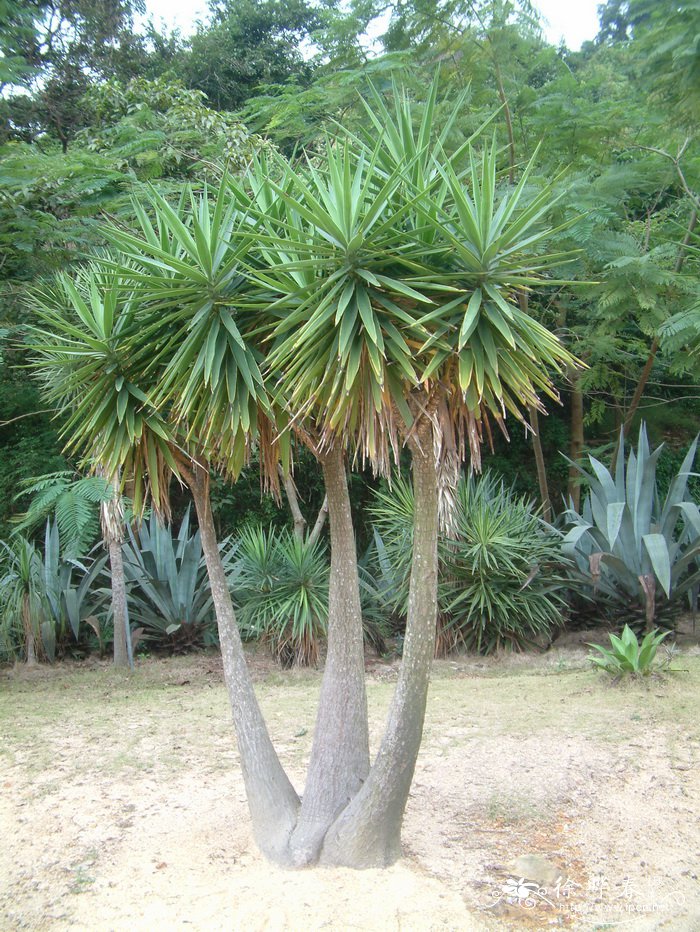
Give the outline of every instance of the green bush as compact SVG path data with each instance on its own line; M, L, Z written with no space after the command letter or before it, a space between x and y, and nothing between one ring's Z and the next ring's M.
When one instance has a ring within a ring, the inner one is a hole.
M494 476L487 472L482 478L460 479L455 500L455 520L456 536L452 539L441 536L439 543L440 573L438 597L440 636L443 647L462 645L486 654L502 646L521 648L550 635L553 628L561 623L565 582L557 572L561 561L559 539L538 517L530 499L517 495ZM406 616L412 542L413 496L410 484L402 479L395 479L390 490L378 493L373 510L376 531L385 555L384 563L394 569L389 591L393 610Z
M96 585L107 561L104 556L80 560L61 557L58 527L55 522L47 521L44 540L44 552L24 536L16 534L9 543L0 540L0 660L9 661L21 656L30 661L37 659L53 660L79 642L83 633L80 623L92 619L101 612L104 604L104 594Z
M285 530L254 528L246 528L237 540L236 557L230 579L239 622L244 637L267 643L276 659L286 668L294 665L315 665L319 659L320 641L326 632L328 605L329 569L324 545L299 539Z

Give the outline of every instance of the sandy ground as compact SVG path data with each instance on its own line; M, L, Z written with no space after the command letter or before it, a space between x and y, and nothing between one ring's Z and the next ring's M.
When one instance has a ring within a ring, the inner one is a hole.
M583 651L568 647L540 657L437 662L421 754L404 826L405 858L388 871L311 870L282 872L263 861L252 842L218 659L209 656L144 662L131 678L100 665L60 666L34 674L18 668L0 676L0 929L455 930L549 929L700 930L700 652L693 647L675 663L685 671L660 680L612 688L586 666ZM260 698L283 761L301 789L320 677L316 671L281 674L260 656L253 661ZM368 664L373 732L377 741L396 673L395 664Z

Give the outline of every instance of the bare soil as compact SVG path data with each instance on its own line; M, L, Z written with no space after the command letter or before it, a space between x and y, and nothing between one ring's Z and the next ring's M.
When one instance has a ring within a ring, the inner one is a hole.
M404 826L405 857L387 871L314 870L287 872L264 863L253 844L219 662L215 655L141 661L134 675L119 674L104 663L64 664L34 672L18 667L0 676L0 929L453 930L549 929L700 930L700 650L689 644L673 664L683 672L614 687L587 666L585 649L570 644L541 655L436 662L423 744ZM280 672L264 655L251 657L261 701L282 759L301 790L320 682L319 671ZM397 670L396 663L367 661L373 734L377 743Z

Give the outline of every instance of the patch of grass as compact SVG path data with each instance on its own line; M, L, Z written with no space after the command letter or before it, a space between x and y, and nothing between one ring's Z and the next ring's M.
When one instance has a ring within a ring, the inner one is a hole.
M542 808L526 797L498 793L493 795L486 804L484 811L486 818L494 822L505 825L515 825L523 823L539 821L547 815Z

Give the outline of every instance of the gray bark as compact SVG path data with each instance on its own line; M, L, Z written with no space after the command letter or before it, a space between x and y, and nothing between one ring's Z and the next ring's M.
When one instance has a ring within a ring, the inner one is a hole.
M365 688L363 632L355 541L342 445L338 445L321 458L327 494L331 541L331 563L329 597L328 649L306 785L297 827L291 841L295 866L301 866L316 862L328 827L361 787L369 772L369 747L366 692Z
M309 536L309 543L313 544L317 542L325 525L326 519L328 515L328 497L326 495L320 509L314 526Z
M246 791L256 841L263 854L273 862L290 866L289 839L296 823L300 800L283 769L271 741L259 707L246 661L218 545L211 509L208 472L200 465L193 465L191 473L184 475L192 491L217 621L225 680L234 722Z
M582 455L584 445L583 396L581 389L580 371L576 368L572 368L569 373L569 377L571 384L571 396L570 441L569 458L577 463ZM573 508L578 512L580 507L581 491L580 477L576 469L571 465L568 475L568 487L567 492L569 500L573 503Z
M37 663L37 653L36 634L32 621L28 595L24 593L22 601L22 615L25 639L26 657L26 662L27 666L35 666Z
M110 535L108 539L108 544L111 574L111 583L112 595L111 599L114 633L113 658L114 665L120 667L129 667L126 632L127 618L126 589L121 540Z
M431 666L435 648L437 605L437 582L438 490L431 424L424 421L411 442L414 494L414 543L406 633L401 671L390 709L386 731L376 760L360 791L327 832L320 858L321 863L359 868L382 867L393 863L401 854L400 834L403 817L421 741Z
M293 477L288 473L285 474L281 466L279 471L288 501L294 524L294 533L298 540L303 541L307 522L302 513L299 504L297 492Z

